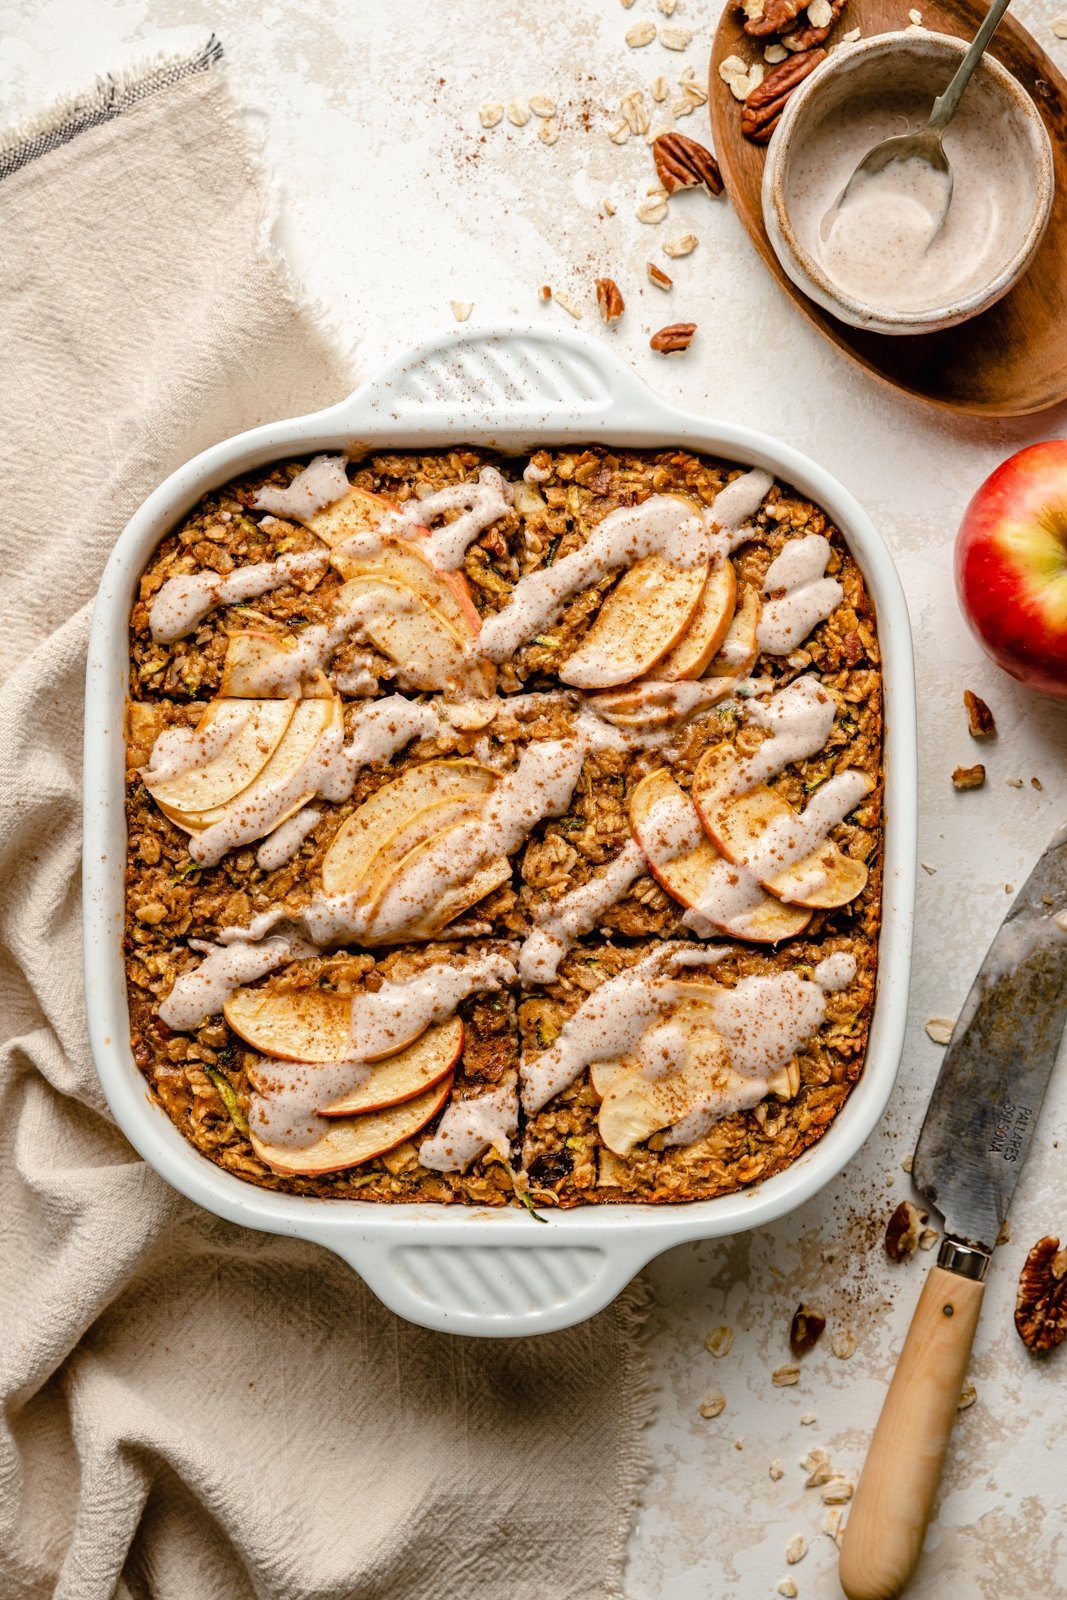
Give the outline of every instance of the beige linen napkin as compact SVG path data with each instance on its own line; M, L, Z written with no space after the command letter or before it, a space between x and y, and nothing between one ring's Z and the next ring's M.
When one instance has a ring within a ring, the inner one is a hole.
M642 1365L636 1346L639 1294L575 1331L520 1343L483 1343L429 1334L399 1322L328 1252L225 1225L178 1196L141 1162L110 1122L88 1052L83 1019L79 903L82 683L89 603L110 546L131 511L162 476L203 446L243 427L336 400L350 381L264 248L264 196L211 47L195 60L168 63L53 116L0 149L0 655L0 946L4 1003L0 1117L0 1596L70 1600L312 1600L592 1600L618 1594L629 1522L641 1477Z

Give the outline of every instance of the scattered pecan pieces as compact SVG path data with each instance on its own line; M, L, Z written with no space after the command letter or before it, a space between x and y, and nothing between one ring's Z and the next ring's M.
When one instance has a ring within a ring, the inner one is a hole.
M675 131L671 131L657 136L652 145L657 174L664 189L669 196L682 189L703 186L711 196L719 196L723 190L723 183L718 163L710 151L700 143Z
M1043 1351L1053 1348L1067 1337L1067 1248L1060 1250L1060 1240L1047 1235L1031 1249L1021 1270L1014 1317L1017 1332L1024 1343L1030 1350Z
M928 1219L928 1214L905 1199L898 1206L889 1220L886 1230L884 1243L887 1256L894 1262L901 1262L911 1257L918 1247L921 1229Z
M687 350L696 331L696 323L676 323L662 328L652 335L649 347L660 353L675 353Z
M647 265L649 279L657 287L666 291L673 287L673 281L666 272L661 269L656 263L650 261Z
M596 283L596 296L598 308L602 319L609 324L619 319L625 308L624 299L615 281L610 278L597 278Z
M964 691L963 698L968 715L969 733L976 738L987 738L996 735L995 721L989 706L977 695L968 689Z
M826 1326L825 1316L805 1304L800 1304L794 1313L789 1334L789 1342L792 1353L799 1357L809 1352L819 1340Z
M952 773L952 783L957 790L967 790L980 788L984 785L986 777L986 770L983 764L978 763L969 767L956 767Z
M794 91L826 57L827 52L820 48L795 54L772 69L758 86L748 94L742 106L741 123L743 135L753 142L762 144L769 142L789 98Z
M744 24L744 32L754 38L783 33L791 23L805 8L806 0L766 0L758 15L748 15ZM750 8L745 7L746 15Z

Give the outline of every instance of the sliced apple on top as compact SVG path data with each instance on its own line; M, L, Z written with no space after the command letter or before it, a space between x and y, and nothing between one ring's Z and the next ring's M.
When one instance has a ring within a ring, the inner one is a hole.
M309 518L302 519L307 527L332 548L357 534L376 531L389 516L400 512L400 507L393 501L357 486L352 486L346 494Z
M399 929L391 923L378 937L372 920L366 943L394 942L398 938L428 939L436 936L453 920L497 888L510 881L512 873L510 861L501 854L476 870L466 882L445 890L422 916L415 915ZM464 824L455 823L428 838L391 866L383 882L374 887L375 906L381 906L389 892L402 884L405 874L417 869L429 854L447 862L450 835Z
M475 637L480 629L482 619L473 603L466 580L460 573L446 572L434 567L416 543L402 538L391 538L375 552L367 554L349 552L342 547L334 551L330 562L347 581L362 578L381 578L410 589L436 611L462 636Z
M432 1088L452 1072L462 1053L464 1037L464 1024L457 1015L447 1021L430 1027L411 1045L373 1068L369 1077L347 1094L318 1108L320 1115L328 1118L369 1113L410 1100Z
M702 676L723 643L734 615L737 585L733 565L725 557L710 568L696 608L682 636L652 670L652 677L663 679L695 679Z
M443 615L406 585L371 576L349 580L341 589L337 602L342 609L358 608L363 618L363 631L374 646L397 665L404 680L415 689L490 695L495 689L495 668L474 651L469 630L462 635Z
M845 855L833 841L824 837L805 849L806 814L796 812L786 799L765 784L738 795L730 785L731 763L737 760L728 749L720 747L705 754L695 772L692 794L706 829L722 855L754 872L773 895L794 905L812 909L833 909L847 903L862 891L869 875L865 864ZM856 774L858 794L850 794L850 810L872 783L866 774ZM843 819L830 813L828 827Z
M687 909L695 909L720 931L753 943L775 943L804 931L812 917L809 910L783 904L753 881L751 894L739 893L738 870L722 856L700 826L700 817L692 800L666 771L661 769L641 780L631 796L630 819L634 836L645 853L651 873L667 892ZM665 820L683 839L700 828L700 837L694 846L671 858L670 840L663 837ZM686 828L689 814L697 829Z
M706 674L710 677L725 677L740 680L750 675L759 655L758 628L761 612L761 601L757 592L750 588L743 593L727 630Z
M272 994L253 988L238 988L225 1003L223 1009L226 1022L245 1043L267 1056L301 1062L326 1063L342 1059L352 1052L351 1025L352 1002L351 997L320 989L301 990L289 993Z
M251 1141L256 1154L278 1174L312 1176L348 1169L371 1160L413 1137L443 1108L451 1091L454 1076L450 1073L438 1083L416 1097L386 1108L351 1117L323 1119L323 1135L310 1146L299 1148L269 1144L258 1136L253 1126Z
M204 762L168 778L154 779L146 773L144 783L164 813L176 821L188 814L223 805L246 789L269 762L291 723L298 701L294 700L215 700L208 705L194 732L207 737L223 718L232 723L233 732L219 751Z
M494 786L497 775L490 769L468 760L430 761L408 770L401 778L385 785L363 803L343 825L332 842L323 861L323 888L329 895L355 893L367 882L370 864L383 845L429 806L456 800L476 801Z
M293 684L293 646L277 635L259 629L230 634L219 689L219 696L242 699L286 699L297 695L307 698L329 698L333 692L324 673L320 670L300 676L302 681Z
M682 1121L697 1106L720 1089L725 1092L733 1075L725 1042L711 1024L709 1006L683 1001L670 1013L669 1026L683 1029L687 1040L682 1065L652 1078L639 1066L615 1079L605 1093L598 1115L598 1127L605 1146L615 1154L623 1157L654 1133Z
M636 1069L636 1063L630 1058L624 1057L618 1059L595 1062L590 1066L589 1073L590 1082L596 1094L603 1099L610 1090Z
M311 800L317 792L317 780L312 777L292 790L282 811L274 808L278 791L292 785L332 723L343 727L343 711L338 697L297 701L284 735L267 762L249 785L224 805L174 818L181 826L194 833L203 831L219 822L237 807L251 822L259 814L262 819L262 830L250 836L256 839L274 830Z
M636 561L606 598L581 644L562 666L558 676L564 682L583 689L606 688L627 683L646 674L680 640L696 610L709 572L706 558L689 568L677 567L657 553Z

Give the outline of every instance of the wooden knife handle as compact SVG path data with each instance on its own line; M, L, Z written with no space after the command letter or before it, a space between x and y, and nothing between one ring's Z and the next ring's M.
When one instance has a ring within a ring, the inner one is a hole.
M917 1562L935 1500L982 1303L985 1285L934 1265L927 1277L883 1406L844 1531L839 1578L848 1600L894 1600L904 1592Z

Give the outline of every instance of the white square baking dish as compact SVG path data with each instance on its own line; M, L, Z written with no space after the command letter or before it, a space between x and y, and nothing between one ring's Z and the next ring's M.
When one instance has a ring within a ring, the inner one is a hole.
M103 1088L119 1126L145 1160L186 1196L231 1222L314 1241L345 1258L394 1312L425 1327L480 1336L514 1336L553 1331L581 1320L603 1308L647 1261L677 1243L738 1233L791 1212L822 1188L854 1156L877 1123L892 1092L902 1046L907 1005L914 891L917 794L914 677L909 623L903 592L885 544L855 499L817 463L761 434L676 409L657 398L620 359L589 337L528 327L453 331L406 354L338 405L310 416L267 424L205 450L154 491L124 528L105 571L95 606L87 672L84 790L84 896L85 972L90 1040ZM125 884L124 741L129 614L140 575L158 541L205 493L243 472L284 457L328 451L472 444L523 452L544 444L586 441L636 447L682 445L774 473L822 506L841 530L860 565L877 609L886 699L886 817L883 914L876 1003L864 1073L825 1135L783 1172L739 1193L675 1206L595 1206L551 1213L544 1227L522 1210L417 1204L397 1206L302 1197L261 1190L216 1167L186 1141L151 1095L131 1053L122 946Z

